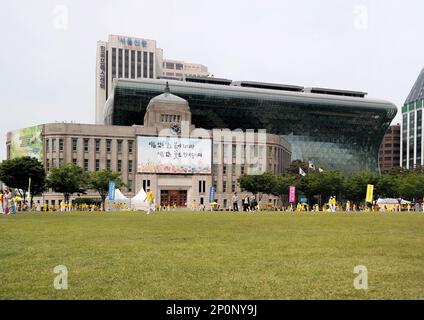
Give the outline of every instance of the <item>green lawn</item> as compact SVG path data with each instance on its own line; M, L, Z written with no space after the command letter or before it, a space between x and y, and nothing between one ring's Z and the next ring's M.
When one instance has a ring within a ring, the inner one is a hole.
M381 299L424 299L424 214L342 213L301 214L275 213L246 214L226 213L167 212L148 215L135 213L30 213L5 216L0 214L0 299ZM368 291L358 291L353 288L354 267L358 265L365 265L368 269ZM65 265L68 269L68 290L53 289L54 271L55 265Z

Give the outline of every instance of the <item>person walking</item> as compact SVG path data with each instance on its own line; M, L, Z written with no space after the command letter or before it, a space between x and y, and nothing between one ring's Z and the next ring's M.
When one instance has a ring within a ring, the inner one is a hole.
M154 202L154 197L153 193L150 189L147 189L146 197L145 197L144 201L146 201L148 205L148 209L147 214L150 214L151 211L154 210L154 206L153 208Z
M239 211L238 204L238 199L237 194L235 191L232 198L233 204L233 209L234 213L236 211L238 212Z
M246 195L243 200L243 211L246 212L249 210L249 197L250 196Z

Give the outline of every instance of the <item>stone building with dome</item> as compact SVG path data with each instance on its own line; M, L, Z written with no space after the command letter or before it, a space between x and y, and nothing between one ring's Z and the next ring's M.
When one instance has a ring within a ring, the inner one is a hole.
M42 161L47 172L53 167L68 163L78 164L86 172L107 169L120 172L122 181L127 185L121 191L130 199L142 189L153 191L156 204L175 206L179 208L203 205L208 209L210 201L216 201L224 211L232 208L232 195L238 192L240 204L244 192L239 188L238 179L245 174L260 174L266 172L281 174L289 167L291 159L291 148L288 142L278 135L268 134L260 130L252 131L231 130L223 128L208 130L196 127L192 122L192 114L188 101L173 94L167 83L162 94L152 98L147 105L143 125L124 126L66 123L53 123L37 126L40 137L43 147L34 155ZM7 133L8 159L16 157L18 149L23 147L27 138L19 136L19 130ZM56 205L62 200L62 195L47 191L41 198L50 205ZM88 192L84 197L97 198L97 192Z

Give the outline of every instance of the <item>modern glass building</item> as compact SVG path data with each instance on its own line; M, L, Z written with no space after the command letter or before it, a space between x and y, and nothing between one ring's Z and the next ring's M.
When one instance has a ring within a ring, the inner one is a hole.
M151 98L163 92L166 82L169 82L171 92L187 100L191 108L193 125L208 129L219 128L240 129L265 129L270 133L282 135L292 145L292 159L311 160L320 165L347 173L359 170L377 170L379 146L386 131L397 112L396 106L390 102L366 98L364 92L348 91L251 82L235 82L227 79L205 78L189 78L184 81L157 79L149 79L131 80L115 79L111 96L106 103L105 112L105 125L127 125L142 124L147 105Z
M423 122L424 96L424 67L408 96L402 109L401 136L401 166L407 168L413 168L417 165L423 165L424 158L423 151L424 151L422 134Z

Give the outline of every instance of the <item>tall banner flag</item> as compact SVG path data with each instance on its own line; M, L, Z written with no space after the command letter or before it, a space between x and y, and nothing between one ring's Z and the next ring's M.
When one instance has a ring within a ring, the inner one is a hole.
M209 203L211 203L215 201L215 197L216 189L214 186L211 186L210 189L209 199Z
M116 185L115 181L111 180L109 182L109 186L108 199L112 201L115 200L115 189Z
M296 198L295 193L296 195L296 187L294 186L290 186L289 189L289 202L291 203L295 203Z
M367 185L366 202L372 203L373 201L373 197L374 185L369 184Z
M30 202L31 196L31 177L29 177L28 187L27 198Z

